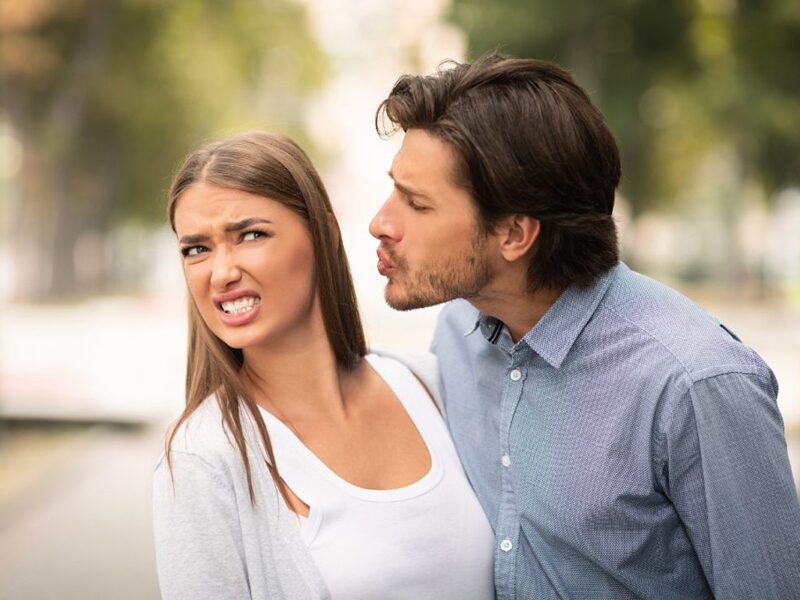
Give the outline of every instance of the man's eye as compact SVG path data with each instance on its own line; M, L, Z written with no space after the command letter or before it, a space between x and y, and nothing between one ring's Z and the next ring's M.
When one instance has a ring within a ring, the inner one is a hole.
M200 246L190 246L181 249L181 252L184 257L196 256L202 253L207 252L207 248Z
M427 210L428 207L418 204L412 200L409 200L408 203L410 207L414 210L418 212L422 212L426 210Z

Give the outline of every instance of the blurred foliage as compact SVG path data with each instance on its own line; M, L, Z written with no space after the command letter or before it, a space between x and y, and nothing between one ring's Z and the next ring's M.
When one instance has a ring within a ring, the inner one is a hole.
M739 196L747 183L758 185L768 201L780 188L800 184L800 77L796 68L800 51L800 4L795 0L597 0L593 2L573 0L454 0L451 18L466 30L472 57L497 49L515 56L552 60L568 67L602 109L620 145L623 159L623 191L636 213L675 202L691 180L702 176L698 169L711 153L723 151L736 178L731 194Z
M25 151L20 182L21 204L15 234L17 259L23 269L38 269L43 274L17 293L22 298L60 297L101 291L80 288L74 277L73 250L78 239L87 232L104 232L124 219L164 220L165 193L173 170L186 152L207 139L245 128L275 128L303 141L301 97L322 80L324 61L308 30L303 10L290 0L27 0L0 0L0 119L9 120Z

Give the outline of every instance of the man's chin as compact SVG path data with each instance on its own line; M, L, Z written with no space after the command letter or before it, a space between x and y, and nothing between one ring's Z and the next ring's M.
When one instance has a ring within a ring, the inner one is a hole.
M395 310L400 311L407 311L430 307L446 301L446 299L439 299L431 296L413 295L405 293L401 290L393 289L391 283L385 288L385 300L388 305Z

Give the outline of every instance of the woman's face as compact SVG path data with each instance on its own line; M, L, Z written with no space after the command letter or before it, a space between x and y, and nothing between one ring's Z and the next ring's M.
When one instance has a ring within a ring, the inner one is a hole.
M199 181L189 187L177 201L174 222L183 259L184 274L189 291L206 325L230 347L242 349L272 343L305 333L313 311L319 311L314 286L314 259L312 242L305 221L297 214L279 202L260 196Z

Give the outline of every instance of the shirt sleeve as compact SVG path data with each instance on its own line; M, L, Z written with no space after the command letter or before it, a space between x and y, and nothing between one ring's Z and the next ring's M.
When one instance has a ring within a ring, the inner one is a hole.
M243 555L243 548L233 487L225 482L225 476L197 455L172 451L172 478L165 458L161 459L154 472L153 505L156 558L160 588L163 600L246 599L251 597Z
M771 372L766 376L749 373L727 373L703 379L692 384L673 412L666 435L668 495L682 519L716 599L751 598L766 599L800 598L800 507L789 463L782 421L776 402L777 386Z

